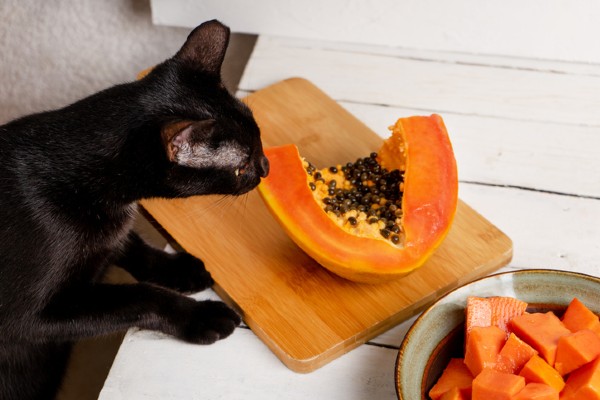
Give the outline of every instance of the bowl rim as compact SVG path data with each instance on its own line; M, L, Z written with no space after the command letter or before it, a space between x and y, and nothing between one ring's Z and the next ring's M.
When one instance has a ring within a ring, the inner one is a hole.
M493 279L500 276L509 275L542 274L554 274L571 276L594 280L600 284L600 277L578 272L554 269L533 268L535 269L523 269L512 271L507 271L490 274L473 280L448 291L439 297L423 311L413 323L405 335L400 345L396 359L394 376L396 395L399 400L406 400L400 391L400 366L404 356L404 350L412 333L420 323L436 306L453 293L465 287L487 279Z

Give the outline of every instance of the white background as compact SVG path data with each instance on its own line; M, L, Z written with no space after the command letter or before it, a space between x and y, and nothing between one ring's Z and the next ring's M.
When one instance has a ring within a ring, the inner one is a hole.
M154 23L168 25L193 27L206 20L217 18L230 26L235 32L391 46L404 48L506 56L592 63L600 63L600 2L593 0L513 0L493 1L471 0L301 0L151 0Z

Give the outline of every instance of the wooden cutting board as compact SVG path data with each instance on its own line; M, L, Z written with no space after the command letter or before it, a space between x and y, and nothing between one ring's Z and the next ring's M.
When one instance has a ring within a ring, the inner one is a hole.
M337 277L318 265L290 240L266 208L257 192L252 192L239 198L207 196L173 200L156 199L143 201L142 205L151 215L184 249L203 260L217 283L216 290L225 300L240 310L246 323L290 369L299 372L310 372L421 311L441 295L458 286L490 273L509 262L512 256L511 239L460 200L455 221L445 241L425 265L411 274L393 282L378 285L358 284ZM307 80L295 78L281 82L249 95L244 101L250 106L260 127L265 147L293 142L298 146L302 155L319 167L352 161L379 149L382 139Z

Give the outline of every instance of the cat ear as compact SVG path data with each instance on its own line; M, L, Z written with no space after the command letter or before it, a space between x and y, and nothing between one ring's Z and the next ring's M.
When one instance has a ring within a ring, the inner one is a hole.
M183 165L189 165L194 156L194 147L197 143L197 138L208 137L213 131L215 120L210 119L199 121L180 121L166 124L161 131L161 135L168 159L173 162Z
M194 29L189 35L186 41L174 58L182 60L198 66L202 70L219 75L229 41L230 29L216 20L212 20L204 23Z

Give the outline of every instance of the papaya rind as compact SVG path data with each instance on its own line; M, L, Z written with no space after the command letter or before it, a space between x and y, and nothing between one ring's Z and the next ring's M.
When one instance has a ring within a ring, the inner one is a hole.
M404 276L423 265L447 235L455 215L458 199L458 181L456 164L451 144L442 118L437 115L427 117L419 116L399 119L392 129L392 136L385 141L379 152L379 162L388 168L405 167L402 223L405 235L403 247L397 247L383 239L359 237L345 231L330 219L314 198L307 184L306 173L297 147L292 144L264 149L270 164L270 175L262 180L258 190L269 210L292 240L312 258L333 273L355 282L380 283ZM402 156L398 149L402 146Z

